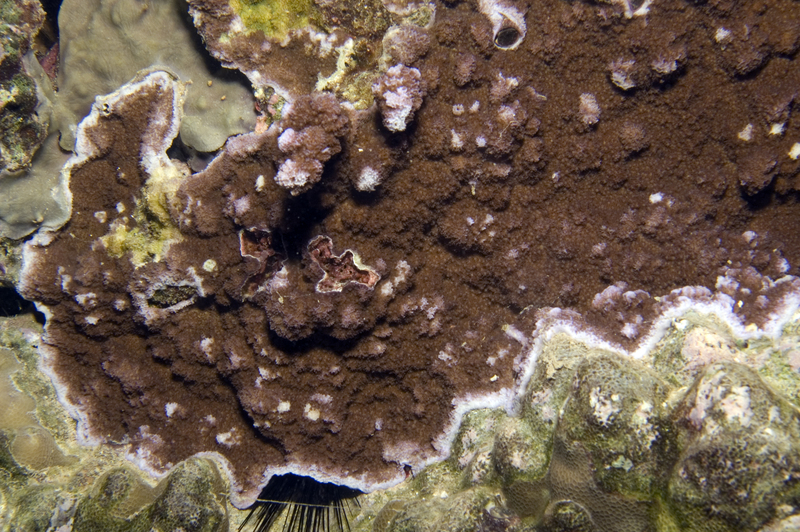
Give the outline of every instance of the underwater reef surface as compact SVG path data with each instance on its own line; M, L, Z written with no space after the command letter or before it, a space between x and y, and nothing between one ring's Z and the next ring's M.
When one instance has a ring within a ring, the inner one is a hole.
M5 525L46 518L52 527L142 526L221 530L239 519L223 498L246 508L274 474L294 473L371 492L353 527L378 530L754 530L793 526L800 501L797 322L800 303L799 88L800 8L795 0L760 2L617 1L289 2L283 10L266 1L216 0L182 2L107 0L60 12L57 31L74 37L37 55L30 44L45 21L37 3L26 19L2 3L3 28L28 40L0 59L17 81L47 105L15 107L38 136L3 140L16 154L41 143L38 153L0 177L19 193L2 206L0 276L44 314L44 332L9 322L1 390L17 408L0 427ZM252 101L238 78L221 76L218 63L241 72L253 87ZM174 40L147 46L162 18ZM94 57L137 49L136 62ZM162 481L157 485L118 460L122 456ZM174 503L194 493L192 512ZM56 396L78 427L59 416Z

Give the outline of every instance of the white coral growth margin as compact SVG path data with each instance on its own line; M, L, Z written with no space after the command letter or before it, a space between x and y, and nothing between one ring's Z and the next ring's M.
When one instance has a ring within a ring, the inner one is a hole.
M74 169L102 153L103 148L90 133L91 129L97 126L100 118L113 114L133 94L150 89L158 90L163 92L172 91L172 107L168 117L162 117L153 124L153 134L148 136L139 153L147 159L145 165L150 166L168 161L166 150L178 133L182 116L185 86L163 70L143 74L109 95L97 97L90 113L78 126L74 154L67 162L62 170L71 211L72 197L69 187L69 177ZM40 358L40 369L52 382L59 400L71 417L76 420L77 441L84 445L94 446L104 442L103 438L93 435L83 405L71 402L68 397L66 385L59 380L54 368L56 351L47 345L47 330L45 326L44 344L39 346ZM45 231L40 231L24 245L18 290L23 294L35 294L36 290L31 277L33 269L38 263L38 251L50 243L55 235L55 228ZM43 304L36 302L37 309L45 315L46 323L50 321L50 310ZM61 276L62 289L66 291L72 281L68 276Z
M748 322L734 310L738 305L735 299L721 292L714 293L704 287L686 287L674 290L663 299L669 298L669 302L663 306L657 317L652 320L645 335L630 349L604 339L599 331L578 323L580 317L577 313L557 308L539 310L535 329L531 336L529 349L519 365L519 375L514 404L506 407L511 415L519 414L523 397L536 368L537 361L547 343L557 334L565 334L588 347L605 350L639 360L652 351L665 336L672 325L691 314L715 317L727 327L737 339L748 340L765 337L773 339L779 337L789 321L800 320L800 278L787 275L771 284L777 286L787 283L793 285L778 301L772 302L769 317L761 326Z
M528 335L509 325L505 334L521 344L522 350L516 365L518 376L515 385L490 394L478 395L468 394L453 400L453 408L448 425L427 450L412 442L398 443L384 450L384 460L411 467L414 472L447 459L464 417L468 412L478 409L503 409L510 415L519 415L526 390L536 368L538 358L549 341L558 334L564 334L591 348L601 349L638 359L649 353L679 319L692 314L715 317L728 327L737 338L748 339L779 336L787 323L800 318L800 279L788 276L773 282L772 286L790 283L795 286L773 304L769 319L759 327L748 323L734 311L737 301L722 292L713 293L705 287L685 287L671 292L657 317L651 321L649 328L631 350L604 339L599 331L581 324L581 316L573 311L556 308L539 310L534 330ZM378 482L323 470L313 465L293 464L265 471L258 488L247 492L237 489L226 458L216 453L201 454L216 460L227 473L233 487L231 498L234 505L241 508L249 506L273 475L292 473L313 478L321 482L330 482L369 492L389 488L406 480L405 471L399 467L396 475Z

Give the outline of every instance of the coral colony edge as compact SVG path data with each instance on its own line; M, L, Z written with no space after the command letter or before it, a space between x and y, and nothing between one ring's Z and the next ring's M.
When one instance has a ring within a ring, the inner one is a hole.
M1 530L225 530L254 525L255 529L413 531L768 531L800 528L800 69L800 7L796 1L580 0L291 0L66 0L46 13L37 0L0 1L2 135L0 149L0 283L35 304L45 323L41 327L21 300L0 318L0 515ZM348 501L361 492L361 506L348 521Z

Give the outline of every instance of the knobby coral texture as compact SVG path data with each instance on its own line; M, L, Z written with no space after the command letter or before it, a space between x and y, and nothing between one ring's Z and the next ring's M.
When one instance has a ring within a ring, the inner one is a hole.
M27 246L21 291L47 311L45 361L86 440L128 444L137 463L159 473L195 453L217 453L234 479L234 503L246 506L273 473L293 472L368 490L401 481L409 464L415 470L447 455L457 418L471 405L511 405L535 362L536 338L559 326L579 331L634 354L659 334L652 324L680 308L717 312L750 336L769 333L799 298L800 217L799 11L794 0L695 3L684 0L661 0L645 5L534 0L501 3L464 1L428 4L425 17L407 17L411 5L393 3L374 11L377 25L397 22L380 62L367 42L380 47L380 33L351 23L351 34L328 37L291 26L249 28L239 2L190 0L194 20L212 53L243 70L257 87L268 82L290 102L280 123L229 139L215 159L198 174L166 154L179 129L184 86L164 72L152 72L98 101L78 132L77 153L66 167L73 198L72 219L58 232L37 235ZM337 58L320 62L320 50L290 39L285 48L264 36L271 31L297 33L340 50L351 64L374 64L366 82L355 66L336 78ZM322 17L310 3L304 25ZM327 93L313 89L325 79Z
M0 176L5 177L5 172L15 173L29 165L32 155L43 141L46 136L48 123L46 117L37 116L37 107L44 106L41 95L37 95L35 84L32 78L39 72L30 72L31 67L42 69L36 61L30 59L33 41L43 24L45 15L38 2L30 1L22 1L17 3L5 3L1 6L0 17L0 36L2 36L2 46L0 54L0 110L2 110L0 136Z

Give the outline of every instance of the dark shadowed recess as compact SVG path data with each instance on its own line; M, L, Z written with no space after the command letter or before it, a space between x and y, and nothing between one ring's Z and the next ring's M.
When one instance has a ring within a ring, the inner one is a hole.
M34 310L34 305L20 296L18 292L11 287L0 287L0 317L9 317L21 315ZM37 321L44 321L43 316L37 312Z
M15 290L9 286L0 286L0 318L11 318L25 314L31 313L36 322L44 326L45 320L43 314L37 310L33 303L24 298Z
M800 203L800 194L796 191L791 191L780 193L775 190L775 184L773 181L769 186L753 195L748 195L742 191L741 196L750 213L755 213L771 207L782 206L790 206Z
M58 17L62 1L63 0L41 0L41 5L45 12L46 16L47 26L52 29L56 41L58 38Z
M214 152L208 153L204 152L200 152L185 144L179 134L167 150L167 154L171 159L182 162L187 164L193 173L202 172L212 160L217 156L218 152Z

